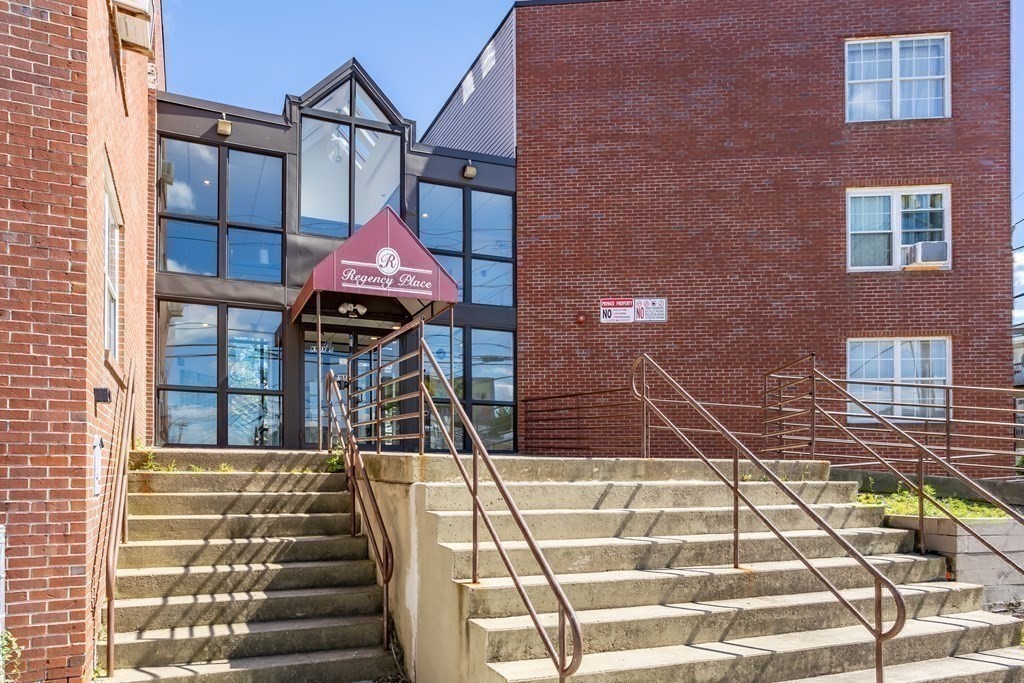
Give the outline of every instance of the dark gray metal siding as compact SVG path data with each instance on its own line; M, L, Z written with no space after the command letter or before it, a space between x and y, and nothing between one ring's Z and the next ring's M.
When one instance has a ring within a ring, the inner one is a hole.
M422 139L425 144L505 157L514 157L516 145L515 22L515 13L511 12L430 126ZM492 48L494 61L485 75L484 71L485 61L489 62Z

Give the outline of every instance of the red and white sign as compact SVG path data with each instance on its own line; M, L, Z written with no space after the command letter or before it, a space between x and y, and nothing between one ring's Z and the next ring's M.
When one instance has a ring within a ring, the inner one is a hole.
M600 300L600 323L628 323L667 322L667 298L624 298L604 298Z

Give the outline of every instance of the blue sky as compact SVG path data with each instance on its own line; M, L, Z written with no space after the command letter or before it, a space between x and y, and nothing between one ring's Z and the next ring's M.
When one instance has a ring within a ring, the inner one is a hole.
M285 94L300 94L349 58L355 55L405 116L417 121L421 135L510 7L512 0L299 0L164 0L168 85L169 91L271 112L280 112ZM1024 0L1011 0L1014 13L1013 35L1018 37L1014 46L1014 179L1012 195L1015 220L1024 219Z

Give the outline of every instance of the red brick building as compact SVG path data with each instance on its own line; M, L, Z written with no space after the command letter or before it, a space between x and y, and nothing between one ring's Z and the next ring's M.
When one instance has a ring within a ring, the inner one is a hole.
M164 86L159 3L73 0L69 1L0 3L0 154L0 278L0 523L7 528L6 624L24 648L22 681L79 681L92 676L99 607L105 594L98 550L107 531L100 514L108 498L109 453L116 445L115 406L120 405L127 369L135 362L145 378L152 281L153 215L152 171L155 159L155 92ZM145 392L141 392L135 409L139 426L145 425ZM110 389L110 402L98 401L93 388ZM99 439L102 443L99 462L92 455Z

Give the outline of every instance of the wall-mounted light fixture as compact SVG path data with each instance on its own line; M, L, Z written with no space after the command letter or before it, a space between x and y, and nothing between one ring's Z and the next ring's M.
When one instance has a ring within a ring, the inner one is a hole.
M474 179L477 175L478 168L473 165L471 160L467 160L467 164L462 168L462 174L464 178L470 180Z
M95 403L111 403L111 392L109 388L105 387L94 387L94 399Z
M226 113L222 113L222 118L217 121L217 133L222 136L230 136L232 132L232 122L226 118Z

